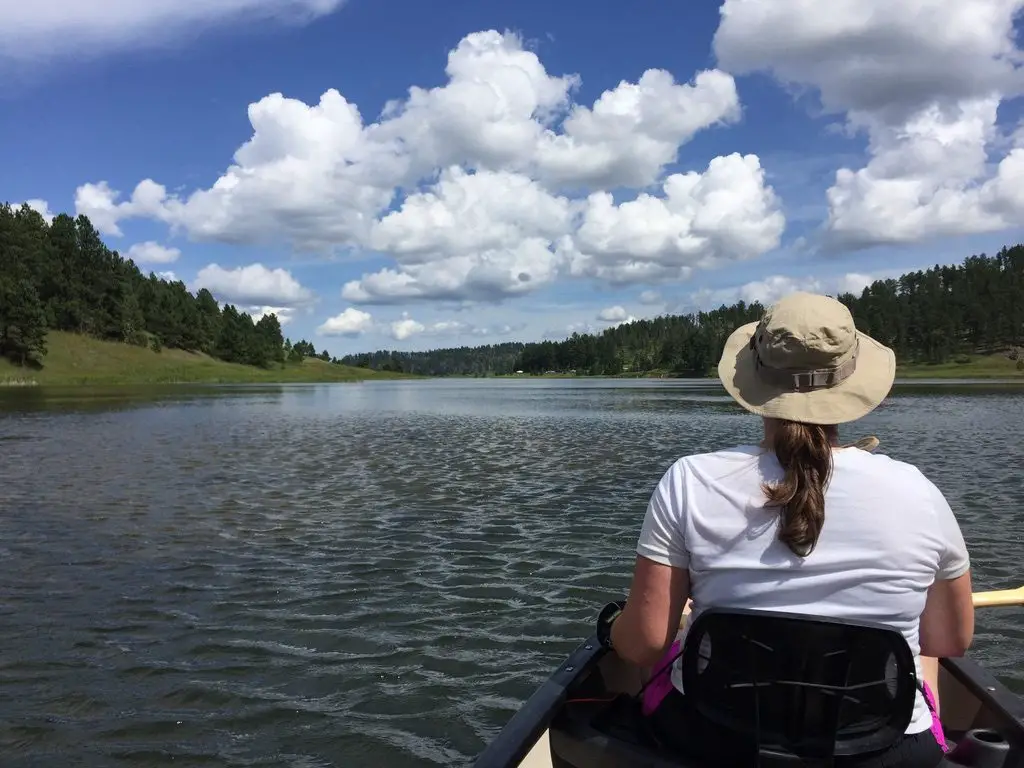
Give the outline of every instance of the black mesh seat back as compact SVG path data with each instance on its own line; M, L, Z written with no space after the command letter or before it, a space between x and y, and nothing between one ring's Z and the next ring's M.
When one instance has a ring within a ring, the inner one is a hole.
M903 734L912 717L917 681L913 655L901 633L882 625L846 622L802 615L734 609L709 609L698 616L688 631L682 662L683 687L687 698L702 717L764 751L787 753L807 757L850 755L885 749Z

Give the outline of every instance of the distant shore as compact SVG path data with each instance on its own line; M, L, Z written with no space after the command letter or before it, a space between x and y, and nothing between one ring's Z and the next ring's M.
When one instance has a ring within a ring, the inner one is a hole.
M974 355L962 357L955 361L939 364L897 364L896 379L951 379L1002 380L1024 383L1024 370L1018 370L1017 362L1002 354L993 355ZM537 378L560 379L564 378L659 379L689 379L696 380L715 378L711 373L705 377L678 374L670 371L653 370L644 372L625 373L609 375L594 375L563 372L505 374L496 377L512 379Z
M47 336L47 352L41 368L21 367L0 359L0 386L36 386L188 384L307 383L355 382L392 379L417 378L410 375L329 363L315 358L268 369L217 360L204 354L166 348L158 353L146 348L120 343L103 341L76 334L52 331Z
M423 379L428 377L330 363L315 358L268 369L221 361L203 354L174 349L154 350L121 343L103 341L76 334L53 331L47 335L47 351L42 368L20 367L0 359L0 386L43 386L182 384L309 383L354 382L402 379ZM1004 354L963 356L956 361L935 365L921 364L897 365L897 379L1000 380L1024 384L1024 370L1017 370L1017 363ZM579 378L645 379L680 378L699 380L704 377L683 376L669 371L654 371L603 376L556 372L537 374L495 374L492 378L515 379L545 378L550 379Z

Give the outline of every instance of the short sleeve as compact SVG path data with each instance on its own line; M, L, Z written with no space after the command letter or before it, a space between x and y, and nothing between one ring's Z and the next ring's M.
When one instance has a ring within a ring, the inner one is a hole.
M957 578L967 572L970 567L969 555L962 532L953 512L941 491L933 485L932 496L935 519L941 547L936 580L949 580Z
M666 472L652 494L647 509L636 548L637 554L659 563L680 568L687 568L689 564L689 554L685 547L682 522L685 513L684 490L684 476L681 463L677 463Z

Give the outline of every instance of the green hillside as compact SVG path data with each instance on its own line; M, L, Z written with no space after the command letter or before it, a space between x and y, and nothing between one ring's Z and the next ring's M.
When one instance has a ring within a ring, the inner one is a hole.
M169 348L157 352L145 347L101 340L68 332L52 331L46 337L47 352L44 367L37 369L19 366L0 358L0 385L11 384L70 385L83 384L106 385L186 383L277 383L300 382L348 382L400 378L404 375L330 363L313 358L267 369L219 360L202 353Z
M949 378L992 379L1016 379L1024 382L1024 365L1020 359L1012 359L1009 352L988 355L964 355L942 363L933 364L921 363L906 365L897 364L897 376L901 378Z

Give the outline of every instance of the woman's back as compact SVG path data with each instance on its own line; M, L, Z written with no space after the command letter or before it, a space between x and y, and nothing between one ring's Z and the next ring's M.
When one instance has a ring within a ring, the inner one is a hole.
M963 539L950 507L933 483L911 465L854 448L834 450L832 474L825 493L825 521L813 551L802 558L779 538L779 511L765 507L763 484L782 481L784 472L774 453L751 444L682 458L665 473L653 496L638 543L637 554L689 570L694 614L713 606L734 606L882 622L902 632L916 656L920 653L918 629L930 585L936 578L952 579L968 570L969 562ZM922 698L908 732L927 729L932 719Z
M884 400L895 380L895 352L857 329L848 308L834 298L797 292L778 301L759 321L738 327L727 339L717 368L727 393L744 409L763 418L764 446L742 446L680 459L664 475L651 498L640 534L629 598L624 605L610 604L602 614L599 636L623 658L644 666L675 655L681 644L673 642L688 597L696 614L710 607L741 607L883 623L902 633L914 653L921 679L920 656L963 655L973 636L973 612L968 555L957 523L941 492L913 466L839 444L839 426L866 416ZM936 766L942 758L938 740L926 734L933 721L921 692L905 735L878 753L856 756L857 766ZM680 732L680 721L695 722L694 738L704 725L682 688L678 660L672 667L672 685L644 701L658 735L685 752L695 740Z

